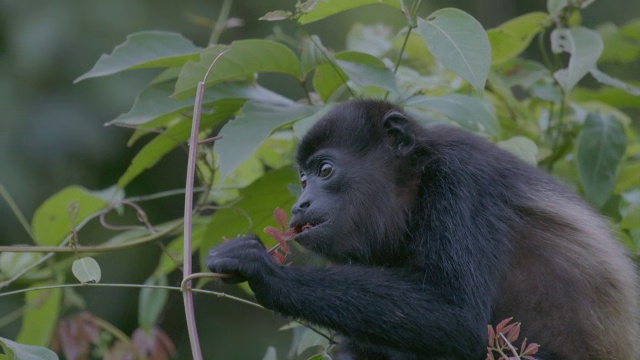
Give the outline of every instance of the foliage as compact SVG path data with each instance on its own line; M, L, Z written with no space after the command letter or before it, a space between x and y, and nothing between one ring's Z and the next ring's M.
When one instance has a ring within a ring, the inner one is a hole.
M469 129L562 178L606 216L632 254L637 255L640 249L640 157L639 126L622 110L637 111L640 106L640 87L613 77L600 70L612 64L640 63L640 18L619 27L606 23L592 30L580 24L580 11L593 1L549 0L547 11L524 14L486 31L473 17L460 9L444 8L419 18L420 2L377 0L308 0L289 10L273 10L261 19L269 21L288 21L299 25L300 35L280 43L278 35L265 39L245 39L198 48L180 34L158 31L132 34L110 54L101 56L94 67L76 81L142 68L163 69L136 98L131 109L107 124L135 128L130 144L149 138L113 188L96 193L74 185L59 192L44 202L26 227L34 246L3 247L0 256L1 287L19 282L26 293L22 329L17 340L32 347L0 338L7 359L56 358L46 347L54 338L55 349L69 358L85 359L93 354L164 359L176 352L171 341L158 326L168 298L167 276L183 266L182 219L152 225L141 205L142 201L177 193L170 192L126 199L126 185L189 139L194 97L201 81L207 88L201 103L198 152L196 160L198 181L191 250L198 252L201 266L209 248L239 233L258 232L268 226L273 208L290 208L299 190L297 177L291 166L295 144L305 131L337 102L356 97L384 98L399 103L421 123L447 122ZM87 310L62 320L59 315L85 306L59 287L73 285L72 273L83 286L98 286L101 276L98 254L153 241L163 242L165 250L156 269L140 287L139 329L129 336ZM406 27L397 30L384 25L355 24L347 39L347 48L337 51L327 50L319 35L306 33L302 25L318 21L330 22L330 16L352 8L376 3L406 18ZM303 327L294 331L297 356L309 349L322 349L312 359L329 358L330 341ZM260 73L276 73L299 84L298 96L288 98L263 85ZM93 246L82 245L82 227L98 218L102 225L120 233ZM267 231L283 248L275 254L281 261L289 251L283 213L275 214L282 231L270 226ZM141 223L131 226L107 224L105 217L132 207ZM506 345L495 328L491 346L502 351ZM508 340L519 324L501 325ZM523 344L520 354L526 358L535 352L532 345ZM205 75L214 59L226 50L205 82ZM88 329L82 337L69 332L73 326ZM541 60L525 55L530 47L539 52ZM274 347L269 349L264 359L278 358ZM205 139L218 134L223 136L213 144Z

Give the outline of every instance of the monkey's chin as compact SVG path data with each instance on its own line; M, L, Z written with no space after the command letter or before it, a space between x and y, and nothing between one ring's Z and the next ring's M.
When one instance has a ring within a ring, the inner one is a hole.
M304 247L313 250L313 244L319 241L323 236L325 232L327 223L322 223L317 225L306 224L295 228L296 235L294 240Z

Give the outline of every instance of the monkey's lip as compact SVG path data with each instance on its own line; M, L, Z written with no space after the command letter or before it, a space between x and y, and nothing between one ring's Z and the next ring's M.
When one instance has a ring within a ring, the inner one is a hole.
M311 230L316 227L321 225L324 224L324 221L312 221L308 222L304 222L296 224L295 223L292 227L295 233L296 234L300 234L307 231Z

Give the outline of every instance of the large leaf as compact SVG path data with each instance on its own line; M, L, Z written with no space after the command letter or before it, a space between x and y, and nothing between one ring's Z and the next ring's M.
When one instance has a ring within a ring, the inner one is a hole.
M629 63L634 61L640 57L640 47L636 40L630 37L623 35L621 30L618 29L616 25L610 22L608 22L598 26L596 29L603 39L604 47L602 54L598 60L600 63L605 62L616 62Z
M631 85L600 71L600 70L595 67L590 70L590 74L598 81L604 84L614 87L619 88L624 90L630 94L636 96L640 96L640 87L638 87Z
M610 115L590 113L587 117L578 137L577 154L577 163L580 180L583 186L586 196L590 203L599 208L604 205L613 192L620 163L626 148L626 137L623 125Z
M420 96L409 100L406 104L407 106L442 114L449 119L462 126L473 131L495 135L501 130L494 109L491 104L474 97L460 94L450 94L445 96L435 97Z
M430 51L442 65L451 70L470 83L479 91L483 91L491 63L491 46L487 35L481 24L474 18L462 10L451 8L446 8L434 12L424 20L418 19L418 31Z
M542 12L533 12L514 18L487 32L491 45L491 52L492 64L498 64L513 58L517 56L525 50L529 45L534 36L542 30L544 21L547 19L548 15Z
M292 102L286 105L280 104L270 104L250 100L243 107L239 116L225 125L220 132L223 138L217 141L214 147L215 153L219 157L220 165L219 169L222 180L232 172L259 149L275 129L310 115L313 111L312 107Z
M56 288L39 291L30 291L25 294L25 303L28 308L22 318L22 326L16 340L17 342L31 345L42 346L48 346L52 338L59 314L62 297L62 288ZM43 282L32 284L32 287L37 287L53 284Z
M311 35L311 37L304 40L301 53L301 68L303 77L307 76L309 72L321 65L329 62L328 54L329 54L328 50L323 46L319 37L315 35Z
M603 44L602 39L598 33L592 30L582 27L555 29L551 35L551 45L553 53L559 53L566 52L570 54L570 60L567 68L561 69L555 72L554 76L558 82L567 93L571 91L576 84L588 73L594 68L599 57L603 49Z
M629 163L627 162L620 172L619 177L618 175L615 191L615 193L621 193L630 190L634 188L640 188L640 163Z
M345 52L335 55L335 62L347 75L351 81L360 86L375 86L388 91L397 91L393 72L385 66L381 60L369 54L358 52Z
M138 152L125 172L118 181L118 187L123 188L145 170L151 168L167 154L188 139L191 131L191 120L186 119L170 127L163 133L159 135L147 144ZM215 103L215 108L213 114L207 115L203 114L201 118L200 125L201 130L205 129L225 120L237 112L241 107L245 100L239 99L227 99Z
M137 97L130 111L107 123L107 125L115 124L138 125L144 124L163 116L175 113L182 110L187 110L193 107L194 103L194 99L178 100L170 97L175 87L169 83L162 83L150 86L140 93ZM244 82L228 82L215 85L207 89L204 95L203 104L207 104L227 98L230 99L254 99L266 102L272 102L276 103L288 101L288 99L256 84L251 84Z
M314 90L315 90L324 102L328 102L333 94L348 81L348 77L340 67L332 63L325 63L317 67L314 73L312 82Z
M394 74L391 70L387 68L381 60L371 55L365 53L349 51L337 54L332 59L332 63L325 63L318 66L314 75L313 82L314 88L325 102L329 100L332 94L349 80L355 84L363 87L374 86L392 92L397 92Z
M179 76L175 86L174 96L180 98L195 94L198 83L203 80L205 75L213 61L222 51L229 50L217 62L207 81L209 85L225 81L236 80L241 80L253 77L255 73L264 72L272 72L288 74L298 79L301 77L300 62L294 53L286 46L270 40L249 39L237 41L228 46L217 45L203 50L199 61L191 61L185 64Z
M0 355L0 359L5 360L57 360L59 359L56 353L44 347L27 345L22 344L0 337L0 347L2 348L4 355Z
M349 31L346 38L346 48L349 50L367 53L380 58L393 48L393 45L396 35L391 26L382 23L378 23L371 25L364 25L357 22Z
M201 49L178 33L155 31L146 31L130 34L125 42L115 47L111 55L103 54L91 70L74 80L74 84L85 79L109 75L130 69L161 67L171 67L180 66L189 60L198 58Z
M317 1L317 3L312 10L307 13L302 15L297 21L301 24L306 24L317 21L338 13L361 6L373 4L382 4L390 6L399 10L401 9L401 2L398 0L351 0L347 1L343 0L326 0L322 1Z
M35 212L32 221L33 230L36 242L40 245L47 246L55 246L60 244L64 238L72 232L74 228L80 224L86 218L100 210L105 208L110 204L96 192L91 192L79 186L70 186L53 195L43 202Z
M210 247L222 242L224 238L233 238L239 234L258 233L267 244L272 244L276 242L264 237L263 230L267 225L275 225L272 215L275 208L279 207L288 211L295 202L295 198L288 190L288 184L299 182L297 173L292 167L286 167L278 170L271 171L248 187L241 190L240 200L231 208L220 209L213 215L202 240L201 264L204 264Z
M528 138L521 136L516 136L507 140L498 142L497 145L502 148L510 152L529 163L535 166L537 163L536 156L538 152L538 148L535 142Z
M154 325L158 324L158 319L166 304L169 297L169 292L167 289L157 288L149 288L145 287L140 290L140 294L138 306L138 322L141 328L146 331L150 331ZM145 281L145 285L150 286L167 286L168 282L165 276L153 276Z

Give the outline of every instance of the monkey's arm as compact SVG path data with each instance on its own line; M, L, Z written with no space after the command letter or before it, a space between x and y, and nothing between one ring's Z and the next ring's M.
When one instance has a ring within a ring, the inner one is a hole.
M478 289L482 287L460 284L449 285L462 290L453 296L446 297L438 294L449 293L446 289L437 290L419 274L399 269L364 266L342 265L327 267L280 266L273 261L257 237L249 236L225 243L211 250L206 265L211 271L236 275L230 282L247 280L260 303L276 312L333 329L352 339L423 354L458 354L463 358L476 358L486 350L486 325L489 320L489 308L478 310L478 304L474 299L482 299L483 294L465 294L464 289ZM472 281L471 276L457 281Z

